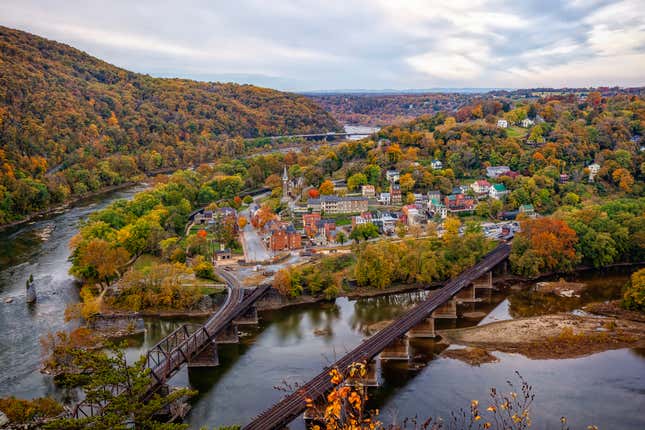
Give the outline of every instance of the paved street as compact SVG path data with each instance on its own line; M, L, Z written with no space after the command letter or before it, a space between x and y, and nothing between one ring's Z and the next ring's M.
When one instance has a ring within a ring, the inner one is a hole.
M262 241L260 236L257 231L252 226L249 222L245 227L240 236L243 243L244 254L246 262L256 262L265 261L271 259L271 254ZM242 214L250 220L250 216L247 209Z

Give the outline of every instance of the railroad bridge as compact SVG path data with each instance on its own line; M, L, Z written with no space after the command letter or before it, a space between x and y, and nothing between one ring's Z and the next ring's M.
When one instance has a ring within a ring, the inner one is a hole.
M237 280L230 274L225 272L218 273L227 283L229 293L225 302L220 309L207 320L203 325L193 324L184 324L165 337L147 352L145 366L149 369L152 380L145 397L147 399L157 392L161 392L168 389L167 382L174 375L185 365L189 368L198 367L212 367L220 365L217 350L217 344L238 342L238 326L246 324L257 324L258 320L256 302L271 289L271 284L264 284L252 289L239 288ZM106 405L83 401L74 408L72 415L77 418L99 415ZM114 387L113 394L118 395L120 387Z
M434 322L437 318L457 318L457 304L477 301L475 291L480 288L492 289L493 269L501 265L506 272L506 261L510 253L510 244L502 243L473 266L451 280L401 317L365 341L333 364L332 368L345 369L354 362L364 361L369 363L369 373L365 380L365 385L378 385L377 374L380 360L371 361L378 356L383 360L409 360L409 337L435 337ZM242 429L245 430L277 430L285 427L306 409L305 399L310 398L316 401L333 388L328 375L329 367L320 373L293 393L263 412Z

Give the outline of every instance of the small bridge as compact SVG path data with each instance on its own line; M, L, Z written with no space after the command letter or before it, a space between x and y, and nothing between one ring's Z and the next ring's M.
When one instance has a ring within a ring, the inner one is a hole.
M368 137L373 133L346 132L329 132L327 133L318 133L304 134L284 135L271 136L259 137L262 138L266 138L274 140L283 139L296 138L300 138L308 140L332 140L338 138L344 138L348 139L352 137L359 138Z
M475 301L475 288L492 288L492 269L507 259L510 253L510 244L501 243L478 263L451 280L429 297L392 323L365 341L333 364L332 368L345 369L354 362L368 361L380 354L382 359L408 359L406 335L420 337L434 337L434 318L456 318L456 304L462 302ZM245 426L242 430L277 430L285 427L306 409L305 399L310 398L315 401L333 388L328 375L329 367L320 373L293 393L259 415L252 422Z
M152 380L144 399L148 399L156 392L166 390L168 380L185 365L189 367L213 367L219 365L217 350L217 344L238 342L238 325L249 324L257 324L258 320L255 303L271 288L271 284L263 284L254 289L244 289L237 286L238 282L231 274L224 272L217 273L227 282L229 292L225 304L202 325L192 324L184 324L165 337L147 352L145 365L150 371ZM83 401L74 408L72 415L77 418L100 415L107 404L99 404ZM122 388L114 386L112 391L114 395L118 395Z

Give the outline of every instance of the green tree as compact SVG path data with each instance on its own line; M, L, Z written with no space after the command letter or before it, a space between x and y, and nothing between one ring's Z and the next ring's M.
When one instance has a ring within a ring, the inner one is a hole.
M61 377L65 385L82 387L86 403L107 405L100 409L100 413L91 417L57 419L46 424L44 428L53 430L62 428L74 430L89 429L106 430L135 428L145 430L163 430L186 429L188 425L157 422L153 417L156 413L172 403L197 392L186 389L173 390L167 395L154 394L149 400L143 401L152 380L151 375L144 365L146 360L144 355L135 364L128 364L123 349L111 345L106 351L100 351L84 349L74 349L69 352L73 359L72 368Z
M366 175L362 173L356 173L348 178L347 183L348 187L350 191L354 191L358 189L361 185L365 185L368 183Z
M364 223L366 224L361 224L355 227L351 232L349 238L358 242L362 240L367 240L373 238L375 238L379 236L378 228L374 224L370 223Z

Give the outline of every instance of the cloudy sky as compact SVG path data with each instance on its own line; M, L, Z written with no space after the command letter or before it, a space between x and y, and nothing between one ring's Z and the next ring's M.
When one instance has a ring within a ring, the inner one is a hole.
M606 1L584 0L563 1L415 0L185 0L179 1L149 0L113 1L73 0L57 1L35 0L1 0L0 5L0 24L24 30L69 44L116 65L155 76L184 77L205 80L245 82L287 90L362 89L398 89L452 87L525 87L553 86L645 85L645 0Z

